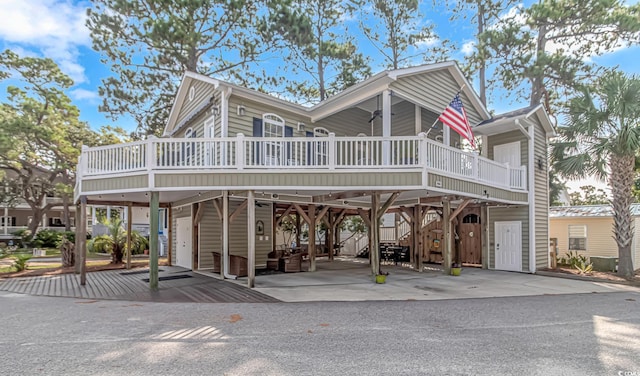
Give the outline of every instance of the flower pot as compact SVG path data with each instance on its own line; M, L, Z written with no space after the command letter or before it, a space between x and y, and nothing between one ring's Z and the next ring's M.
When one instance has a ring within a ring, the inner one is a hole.
M375 282L378 284L384 284L386 281L386 275L376 275L375 278Z
M454 276L460 276L461 272L461 267L452 267L451 270L451 275Z

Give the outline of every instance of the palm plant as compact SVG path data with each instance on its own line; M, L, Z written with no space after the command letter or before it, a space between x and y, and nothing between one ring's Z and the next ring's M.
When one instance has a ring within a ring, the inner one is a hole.
M102 251L103 252L111 253L112 257L112 263L117 264L122 263L124 254L127 251L126 246L127 233L122 224L122 220L118 218L113 219L107 219L103 221L103 224L107 226L108 233L107 234L95 237L89 244L89 249L94 252ZM148 242L146 238L141 235L136 231L131 231L131 247L132 254L144 248L148 247Z
M633 235L632 217L630 207L633 200L632 191L635 175L635 159L640 149L640 79L635 76L627 76L620 72L608 72L591 85L583 88L578 96L570 100L566 126L559 128L560 141L553 143L553 155L555 167L562 175L573 179L593 175L601 179L607 179L611 188L614 219L613 233L618 247L619 264L618 274L626 278L632 277L634 272L631 254Z

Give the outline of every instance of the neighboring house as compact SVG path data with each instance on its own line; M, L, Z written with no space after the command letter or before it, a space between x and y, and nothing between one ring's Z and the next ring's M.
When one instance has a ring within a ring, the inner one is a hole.
M26 230L32 221L32 210L29 205L23 202L18 202L11 206L4 205L0 204L0 241L4 241L19 238L13 234L21 230ZM47 202L56 202L61 204L47 211L40 222L38 231L45 229L56 231L64 231L65 227L62 203L61 198L51 197L46 197ZM71 204L70 208L71 230L75 232L75 206Z
M549 212L550 238L556 241L559 257L565 256L565 254L571 251L587 256L618 257L618 250L613 231L613 211L611 205L590 205L586 206L565 206L551 207ZM640 204L631 204L631 210L633 219L634 233L632 245L632 256L633 264L636 268L640 259Z
M362 215L374 229L379 222L377 214L381 209L400 215L408 222L424 225L427 211L441 213L444 223L473 223L479 228L459 234L465 242L474 242L482 252L482 264L485 268L530 272L548 265L548 224L547 141L554 131L541 104L494 117L490 116L454 61L436 64L382 72L314 106L305 107L263 93L190 72L184 74L162 137L131 143L83 149L78 168L76 199L94 205L113 203L168 207L171 263L195 270L210 270L213 266L213 251L248 257L249 271L266 266L267 254L276 247L274 233L280 217L293 212L313 223L325 222L333 226L347 215ZM448 227L431 233L427 226L415 225L406 241L411 244L414 267L421 263L426 253L443 253L445 261L450 259L454 234ZM458 91L475 134L482 139L482 154L465 151L459 136L437 120ZM315 269L314 250L310 249L311 270Z

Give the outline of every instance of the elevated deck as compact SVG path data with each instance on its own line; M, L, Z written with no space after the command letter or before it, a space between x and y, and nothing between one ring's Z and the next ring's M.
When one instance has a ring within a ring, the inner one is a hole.
M484 194L493 189L520 197L527 192L526 166L510 166L428 139L425 134L408 137L336 137L331 133L327 137L305 138L264 138L246 137L241 134L234 138L149 139L144 141L83 149L79 163L76 195L120 193L150 191L225 189L372 189L433 189L445 191L460 191L471 190L478 194Z

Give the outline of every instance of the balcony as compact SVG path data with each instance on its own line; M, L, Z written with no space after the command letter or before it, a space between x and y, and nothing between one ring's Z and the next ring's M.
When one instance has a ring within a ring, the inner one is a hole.
M328 137L312 138L264 138L248 137L241 134L234 138L200 139L152 139L130 143L83 149L78 168L79 180L86 177L106 177L139 172L168 171L202 171L219 170L227 172L249 170L254 172L276 170L285 173L328 171L338 172L384 170L420 170L515 191L527 191L526 166L513 167L490 160L477 154L450 147L426 138L424 134L407 137L336 137L330 133Z

